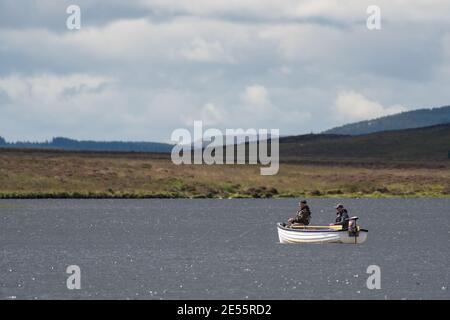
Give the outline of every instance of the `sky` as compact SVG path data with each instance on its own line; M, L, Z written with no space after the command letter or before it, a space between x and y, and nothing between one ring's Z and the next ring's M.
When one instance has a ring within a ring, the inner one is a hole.
M171 133L178 128L192 128L194 120L202 120L205 126L222 130L229 128L279 129L281 135L317 133L338 125L420 108L438 107L450 104L450 1L446 0L270 0L70 0L0 0L0 135L9 141L41 141L61 136L79 139L170 142ZM81 29L69 30L66 25L68 6L75 4L81 8ZM377 5L381 11L381 30L368 30L366 23L369 5Z

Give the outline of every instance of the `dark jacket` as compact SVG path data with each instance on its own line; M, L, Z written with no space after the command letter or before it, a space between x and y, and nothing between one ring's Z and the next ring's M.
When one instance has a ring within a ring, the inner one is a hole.
M344 230L348 228L348 221L349 217L348 213L346 209L343 209L338 213L335 221L335 225L342 225Z
M311 217L311 212L309 206L305 205L303 209L298 210L297 213L295 220L296 223L300 223L305 225L309 225Z

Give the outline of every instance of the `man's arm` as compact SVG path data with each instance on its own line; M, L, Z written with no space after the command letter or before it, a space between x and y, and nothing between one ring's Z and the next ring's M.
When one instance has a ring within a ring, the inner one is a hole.
M342 219L342 222L345 222L350 219L349 218L348 212L344 212Z

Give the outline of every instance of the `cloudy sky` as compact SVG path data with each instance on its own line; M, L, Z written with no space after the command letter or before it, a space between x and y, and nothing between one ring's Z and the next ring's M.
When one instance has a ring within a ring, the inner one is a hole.
M316 132L341 124L424 107L437 107L450 104L450 0L371 0L158 0L77 0L65 1L43 0L0 0L0 135L10 141L21 140L41 141L58 135L81 139L169 141L172 130L182 127L191 128L194 120L203 120L206 125L218 128L279 128L282 135ZM67 8L71 3L81 7L81 30L68 30L66 26ZM381 10L381 30L368 30L366 24L368 5L377 4Z

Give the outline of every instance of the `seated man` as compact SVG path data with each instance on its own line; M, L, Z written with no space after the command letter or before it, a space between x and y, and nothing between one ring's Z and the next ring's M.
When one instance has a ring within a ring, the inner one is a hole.
M329 224L332 225L342 225L342 229L346 230L347 228L348 230L348 223L349 218L347 210L346 210L342 204L338 204L336 207L337 212L336 213L337 216L336 217L335 223Z
M293 224L309 225L311 217L311 212L308 205L307 204L306 200L302 200L299 204L299 208L295 217L288 220L288 225L290 226Z

